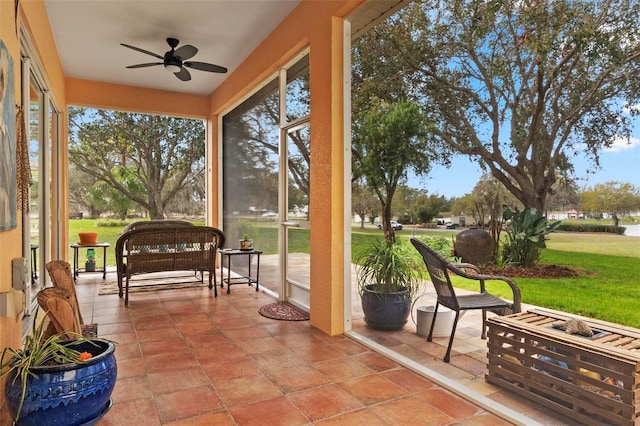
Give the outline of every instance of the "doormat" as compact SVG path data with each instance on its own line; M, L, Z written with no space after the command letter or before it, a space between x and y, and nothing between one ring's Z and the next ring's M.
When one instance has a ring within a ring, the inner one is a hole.
M262 306L259 310L259 312L262 316L276 320L291 321L302 321L309 320L310 318L308 313L287 302L277 302Z

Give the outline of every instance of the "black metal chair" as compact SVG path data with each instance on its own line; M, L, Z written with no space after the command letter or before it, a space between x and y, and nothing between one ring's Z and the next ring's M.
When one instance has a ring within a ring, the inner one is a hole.
M437 300L427 340L431 342L439 304L455 311L455 317L447 350L443 361L449 362L452 345L460 312L466 310L482 310L482 339L486 339L486 312L490 311L500 315L504 315L521 312L521 295L519 287L509 278L501 276L481 274L479 269L474 265L467 263L456 264L447 260L440 254L418 239L412 238L411 242L422 256L437 294ZM480 287L480 293L473 294L457 295L449 276L449 272L468 279L479 281ZM495 296L486 291L485 282L490 280L497 280L506 282L511 288L513 295L513 301L511 302ZM469 274L468 269L474 270Z

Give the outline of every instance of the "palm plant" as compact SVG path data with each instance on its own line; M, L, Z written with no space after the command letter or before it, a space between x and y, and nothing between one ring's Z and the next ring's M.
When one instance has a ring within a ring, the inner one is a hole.
M362 252L356 261L358 265L357 280L361 294L365 287L378 293L390 293L408 290L409 299L413 300L420 285L422 265L416 251L403 244L398 240L391 242L381 239L377 239L371 243L369 248Z

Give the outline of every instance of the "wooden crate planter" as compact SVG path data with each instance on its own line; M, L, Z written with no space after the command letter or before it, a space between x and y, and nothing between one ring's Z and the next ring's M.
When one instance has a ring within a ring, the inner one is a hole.
M572 419L581 424L594 425L610 424L621 425L640 425L640 330L596 320L582 318L596 334L590 338L569 334L552 327L553 323L563 322L574 317L560 315L542 310L532 310L508 316L497 316L488 319L488 373L485 380L539 403Z

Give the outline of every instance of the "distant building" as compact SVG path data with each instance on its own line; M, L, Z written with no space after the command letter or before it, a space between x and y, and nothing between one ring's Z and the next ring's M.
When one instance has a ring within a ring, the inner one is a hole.
M583 219L585 214L574 209L564 211L552 211L547 214L548 219L553 220L579 219Z

